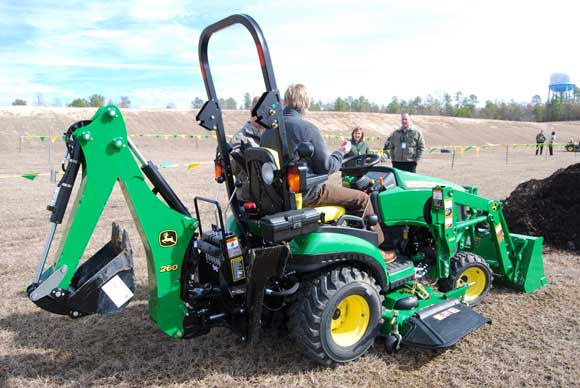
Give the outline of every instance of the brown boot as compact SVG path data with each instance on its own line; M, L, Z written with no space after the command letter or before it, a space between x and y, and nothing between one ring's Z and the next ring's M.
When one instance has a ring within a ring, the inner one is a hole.
M380 250L380 252L382 256L385 263L390 263L396 260L397 256L395 251L394 250L386 251Z

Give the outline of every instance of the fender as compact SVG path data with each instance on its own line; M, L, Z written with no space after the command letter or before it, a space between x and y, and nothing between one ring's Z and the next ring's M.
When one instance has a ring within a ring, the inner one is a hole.
M360 237L341 233L327 231L331 228L324 228L324 232L317 232L295 238L290 244L291 256L287 265L287 271L310 272L340 263L358 264L370 271L372 276L376 279L382 289L387 291L389 282L387 275L387 268L378 248L370 242Z

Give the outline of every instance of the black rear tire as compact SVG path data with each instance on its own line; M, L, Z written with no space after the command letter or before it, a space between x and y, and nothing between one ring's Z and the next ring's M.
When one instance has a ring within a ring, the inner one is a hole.
M306 357L322 365L327 366L350 362L364 355L374 343L375 338L379 333L379 326L382 315L382 303L383 297L375 280L366 273L351 267L341 267L329 271L322 274L316 279L303 285L289 311L290 318L289 327L290 333L303 348Z
M488 263L480 256L471 252L459 251L455 256L451 258L450 269L450 274L448 278L439 280L439 287L441 291L448 291L461 286L466 283L475 283L466 291L465 300L471 305L479 305L487 296L492 286L493 278L493 273Z

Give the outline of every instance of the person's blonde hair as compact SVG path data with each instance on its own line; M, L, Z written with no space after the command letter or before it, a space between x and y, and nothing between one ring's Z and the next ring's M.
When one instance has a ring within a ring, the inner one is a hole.
M287 89L284 95L284 103L285 107L296 110L300 113L304 113L308 109L310 105L310 98L306 89L304 85L300 84L291 84Z

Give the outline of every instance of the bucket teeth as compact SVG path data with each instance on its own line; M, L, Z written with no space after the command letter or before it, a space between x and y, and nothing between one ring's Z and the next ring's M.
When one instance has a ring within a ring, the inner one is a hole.
M129 239L127 231L121 228L118 223L113 222L112 225L111 242L114 248L114 250L118 253L125 251L132 256L132 248Z

